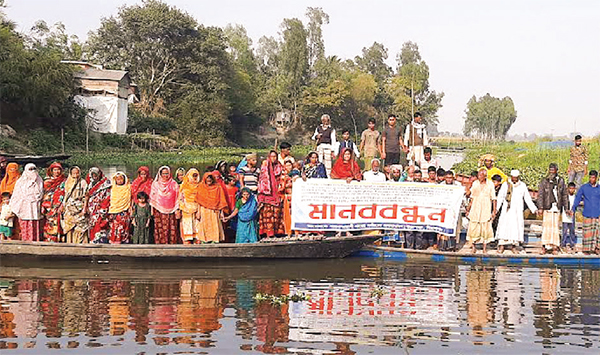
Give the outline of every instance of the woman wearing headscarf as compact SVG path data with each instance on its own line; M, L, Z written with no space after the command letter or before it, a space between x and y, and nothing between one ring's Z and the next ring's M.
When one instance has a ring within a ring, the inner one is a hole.
M99 168L93 166L89 171L86 180L88 187L88 196L87 211L89 219L89 239L94 243L108 243L108 235L110 228L108 217L108 212L110 207L111 183Z
M200 174L198 170L194 168L190 168L184 177L180 188L179 201L181 213L181 220L180 224L181 236L184 244L191 244L198 243L199 222L196 218L196 214L198 211L198 203L196 202L196 198L201 181L200 180Z
M62 234L62 230L60 221L61 215L60 209L62 205L64 196L64 190L60 188L62 184L66 179L64 175L64 170L61 164L57 162L50 164L46 172L46 177L44 181L44 195L42 201L41 213L45 218L43 229L44 231L44 241L59 242Z
M235 203L235 201L232 201L227 191L226 181L228 180L227 162L221 160L215 165L215 169L211 173L215 179L215 181L221 188L225 194L228 207L227 208L227 212L231 212L228 206L233 206Z
M293 164L292 160L286 158L284 162L284 170L281 176L279 190L281 194L282 202L283 206L283 220L285 233L289 238L292 234L291 223L291 203L293 182L296 177L292 177L293 173Z
M131 187L127 177L124 173L119 171L113 176L112 181L109 212L109 222L110 226L109 241L112 244L128 244L130 241L130 234L131 216L130 212L131 202Z
M362 179L361 170L357 163L351 150L346 147L342 152L340 158L338 158L333 167L331 173L331 179L344 179L349 183L354 180L359 181Z
M196 197L196 201L199 207L196 216L199 221L198 238L200 242L218 242L223 241L225 236L222 221L224 218L224 211L227 207L227 202L225 194L223 190L217 183L214 177L211 173L205 173L203 177L202 182L199 186Z
M286 234L283 222L282 203L280 192L280 181L283 171L283 167L278 161L278 156L277 152L273 150L269 154L268 158L263 163L260 172L258 187L258 201L260 205L259 210L259 234L269 237Z
M6 167L6 173L4 177L0 183L0 193L8 192L12 194L16 183L20 176L19 172L19 168L17 163L9 163Z
M70 169L68 178L62 183L61 188L65 194L63 202L61 224L67 243L88 243L88 238L87 233L89 226L86 214L88 184L81 176L81 168L74 166Z
M258 209L258 203L254 195L251 190L245 187L241 191L241 197L237 200L234 211L227 217L223 220L226 222L237 216L236 243L254 243L258 241L258 227L257 223Z
M9 204L11 210L19 219L20 232L21 240L26 241L40 241L41 221L42 216L40 212L41 203L43 196L43 180L38 174L36 166L30 163L26 165L23 174L17 181L14 187L14 191Z
M320 178L327 178L327 173L325 167L323 163L319 162L319 156L316 151L312 151L308 153L301 170L301 175L303 179Z
M152 184L150 196L150 204L153 209L153 214L155 226L154 235L156 244L177 244L178 238L177 224L179 205L179 186L176 181L172 178L171 171L168 166L161 166Z
M181 167L177 169L174 175L174 179L178 185L181 185L186 172L184 168L182 167Z
M0 156L0 180L1 182L6 173L6 170L8 162L6 158L4 156Z
M150 169L146 166L140 166L137 171L137 177L133 181L131 185L131 189L132 199L134 203L137 203L137 194L140 192L145 192L149 197L153 180L150 177Z

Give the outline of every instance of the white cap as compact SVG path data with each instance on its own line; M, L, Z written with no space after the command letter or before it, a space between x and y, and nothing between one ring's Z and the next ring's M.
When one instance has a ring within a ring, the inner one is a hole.
M520 174L519 170L518 170L514 169L516 170L511 170L510 176L511 175L513 177L519 177L520 175Z

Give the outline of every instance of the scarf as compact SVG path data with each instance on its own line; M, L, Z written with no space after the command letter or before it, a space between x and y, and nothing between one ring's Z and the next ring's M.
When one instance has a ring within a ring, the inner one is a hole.
M215 180L212 185L207 185L207 179L212 173L205 173L202 179L202 183L200 183L198 187L198 191L196 197L196 201L199 205L208 209L215 210L222 210L228 206L226 197L224 191L218 183Z
M263 162L260 172L258 184L258 202L265 203L276 206L280 204L280 197L278 193L279 181L279 177L281 176L283 169L281 165L278 161L274 163L267 159L267 160Z
M149 197L151 190L152 184L152 180L150 177L150 169L146 166L142 166L137 169L138 176L134 180L131 185L131 190L133 202L136 203L138 202L137 197L138 192L145 192ZM147 177L143 178L139 175L142 171L146 172L146 176Z
M26 208L33 202L41 202L43 195L43 180L39 175L34 164L26 164L24 171L15 184L13 193L9 205L14 214L21 219L28 220L35 219L35 216L31 215L30 208ZM29 169L34 168L34 171Z
M344 179L351 178L355 180L361 180L361 173L360 168L354 158L353 153L351 159L347 162L343 160L343 156L347 150L351 152L348 148L344 149L332 168L331 173L331 178L336 179Z
M66 178L63 174L64 170L61 164L57 162L54 162L47 168L46 173L46 178L44 181L44 191L52 191L59 187ZM60 175L57 177L53 177L52 170L59 167L60 171Z
M247 188L243 188L241 192L247 192L250 196L248 200L241 206L238 212L238 219L243 222L247 222L255 220L258 213L258 203L255 197L251 191Z
M153 180L150 197L150 205L161 213L164 214L170 214L176 211L179 207L178 195L179 193L179 186L175 180L171 176L171 172L170 168L166 166L159 167L159 169L154 181ZM168 180L164 181L161 176L161 171L166 170L168 170L169 176Z
M86 181L89 187L88 194L90 198L103 191L103 190L110 189L111 185L110 180L104 176L103 172L97 167L91 167L86 177ZM94 173L98 175L97 179L93 180L91 175Z
M8 192L12 194L16 183L20 176L17 163L9 163L6 168L6 173L4 177L0 183L0 193Z
M122 172L117 172L112 179L112 183L110 199L110 203L109 214L115 214L120 213L126 211L130 208L131 204L131 186L126 175ZM116 185L116 179L119 175L124 177L124 185Z
M418 130L422 130L422 129L426 128L426 125L422 123L418 123L414 121L414 118L411 123L414 128Z
M180 187L180 193L185 201L193 201L196 199L201 181L200 180L200 174L198 170L192 167L186 174L183 179L183 181ZM193 177L194 173L197 177L195 178Z
M185 177L185 169L182 167L181 167L177 169L173 177L175 181L179 184L182 184L183 180L180 180L178 176L180 172L184 174Z

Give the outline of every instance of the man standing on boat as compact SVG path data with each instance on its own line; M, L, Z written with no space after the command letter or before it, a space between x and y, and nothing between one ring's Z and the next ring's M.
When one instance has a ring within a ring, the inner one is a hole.
M405 152L408 152L408 160L414 164L418 164L424 160L424 148L429 145L429 141L425 124L422 123L422 117L420 112L415 112L413 120L406 126L404 137L404 142ZM419 166L422 170L428 168L425 166Z
M293 164L295 161L294 157L291 154L291 144L287 142L282 142L279 147L280 148L280 152L278 156L279 163L283 166L285 165L285 160L290 160Z
M385 166L388 167L392 165L401 164L402 166L406 166L405 152L406 148L403 143L401 132L401 128L398 127L396 116L392 114L388 116L388 124L385 128L382 135L382 158L385 162Z
M509 246L512 248L512 252L516 254L516 248L518 244L524 242L524 221L523 212L525 203L532 213L537 213L537 208L533 202L531 196L525 183L520 180L520 172L517 170L512 170L510 174L510 180L502 184L498 197L498 208L501 212L497 230L496 237L499 243L498 252L503 253L504 249Z
M319 156L319 161L323 163L327 172L327 176L330 176L332 165L332 159L335 154L334 149L337 145L336 138L336 131L331 125L331 118L327 113L321 116L321 123L315 130L315 131L311 139L316 141L316 151Z
M600 256L600 185L598 182L598 173L595 169L589 172L589 182L586 184L581 186L577 193L570 213L573 215L581 201L584 201L583 216L583 252L586 254L590 254L594 253Z
M548 171L548 176L543 179L539 186L537 202L538 214L543 214L542 231L542 249L541 253L544 254L548 251L551 251L557 255L560 244L560 219L562 210L568 208L568 197L567 190L564 179L558 175L558 166L554 163L550 163Z
M569 182L575 182L578 188L582 185L582 181L583 177L587 174L588 164L588 152L586 146L582 145L582 139L581 135L576 135L574 139L574 145L570 149L570 156L569 161L568 172Z
M506 174L500 169L495 166L495 156L491 154L486 154L480 157L479 165L485 168L487 172L488 179L492 179L495 174L500 175L502 179L502 183L506 182L508 178Z
M487 174L485 168L481 168L478 172L477 180L473 182L470 191L470 201L466 211L469 222L467 233L467 241L471 243L472 253L476 253L476 243L483 243L483 252L486 253L487 243L491 242L494 238L492 226L492 221L497 213L496 202L496 198L493 183L487 179Z

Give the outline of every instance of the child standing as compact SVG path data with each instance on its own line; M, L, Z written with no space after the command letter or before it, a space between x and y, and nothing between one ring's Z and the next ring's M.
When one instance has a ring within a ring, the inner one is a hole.
M137 193L137 203L134 205L132 218L133 232L133 244L149 244L150 240L149 235L150 235L151 209L148 203L148 195L142 191Z
M12 236L12 232L14 215L11 210L9 206L10 199L11 195L10 192L3 192L1 196L2 201L0 207L0 240L10 239Z
M337 156L339 157L343 150L346 149L350 149L353 153L356 159L360 158L360 153L357 146L356 145L350 138L350 132L347 128L342 131L342 141L339 142L337 146L338 146Z
M569 204L567 208L562 213L563 228L562 229L562 238L561 247L565 248L568 253L572 252L572 251L575 246L577 238L575 234L575 215L572 216L564 212L570 210L574 203L576 192L576 185L573 181L568 184L568 194Z
M228 207L228 212L230 213L234 211L235 209L236 202L239 189L238 186L238 180L236 176L230 175L227 178L227 182L225 188L225 193L227 197ZM233 217L225 226L225 233L227 242L232 242L235 240L235 236L237 227L237 218Z

